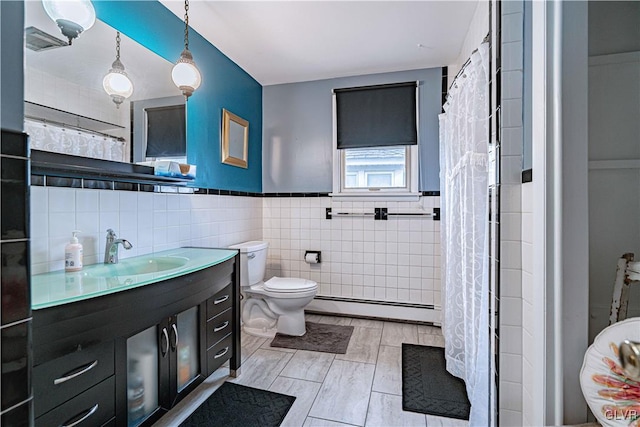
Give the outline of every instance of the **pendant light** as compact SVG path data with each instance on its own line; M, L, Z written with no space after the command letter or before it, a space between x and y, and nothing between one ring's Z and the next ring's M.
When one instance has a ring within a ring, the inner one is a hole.
M58 25L63 35L67 37L71 46L72 40L77 37L83 32L92 27L95 22L96 16L94 8L90 0L42 0L43 7L48 16Z
M184 18L185 24L185 28L184 39L185 47L172 70L172 79L174 83L182 92L186 100L201 85L201 76L199 71L194 62L193 57L188 48L189 41L188 36L189 25L188 24L188 17L189 1L185 0L185 14Z
M132 95L133 91L133 85L124 69L124 66L120 60L120 32L117 32L116 41L116 58L111 67L108 73L103 80L103 87L107 94L110 95L117 108L121 105L124 100Z

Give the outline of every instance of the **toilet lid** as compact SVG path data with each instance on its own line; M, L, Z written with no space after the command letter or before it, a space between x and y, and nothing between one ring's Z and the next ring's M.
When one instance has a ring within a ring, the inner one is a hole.
M308 280L299 278L286 278L274 277L264 283L264 288L271 291L280 292L294 292L313 289L317 287L317 283L313 281Z

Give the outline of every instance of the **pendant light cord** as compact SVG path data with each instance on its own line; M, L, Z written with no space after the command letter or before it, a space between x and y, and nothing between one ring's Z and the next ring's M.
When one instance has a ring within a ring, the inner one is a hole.
M116 60L119 60L120 58L120 43L121 39L120 37L120 33L118 30L116 38Z
M188 39L189 23L188 25L189 20L188 16L189 4L189 0L185 0L185 13L184 17L185 25L185 33L184 37L185 49L188 50L189 41Z

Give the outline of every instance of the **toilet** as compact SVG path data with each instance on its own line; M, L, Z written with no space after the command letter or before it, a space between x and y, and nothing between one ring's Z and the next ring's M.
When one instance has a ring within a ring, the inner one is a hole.
M302 336L306 333L304 309L314 298L318 287L316 282L300 278L287 278L275 277L263 282L266 269L268 242L260 241L250 241L229 247L240 251L240 273L241 291L244 296L242 310L242 316L243 330L250 335L265 337L273 337L276 332L283 334L295 336Z

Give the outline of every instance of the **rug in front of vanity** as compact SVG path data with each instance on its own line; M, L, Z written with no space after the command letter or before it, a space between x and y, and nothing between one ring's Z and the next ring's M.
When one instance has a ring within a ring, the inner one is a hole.
M179 426L182 427L209 427L213 426L236 427L245 427L256 426L263 427L280 426L285 417L296 398L295 397L227 382L225 382Z
M402 343L402 392L403 410L458 419L469 420L470 403L467 397L466 388L464 381L450 374L446 369L445 357L443 348Z
M272 347L276 347L323 352L341 354L345 354L354 328L353 326L347 326L306 322L306 333L302 336L290 336L277 333L270 345Z

